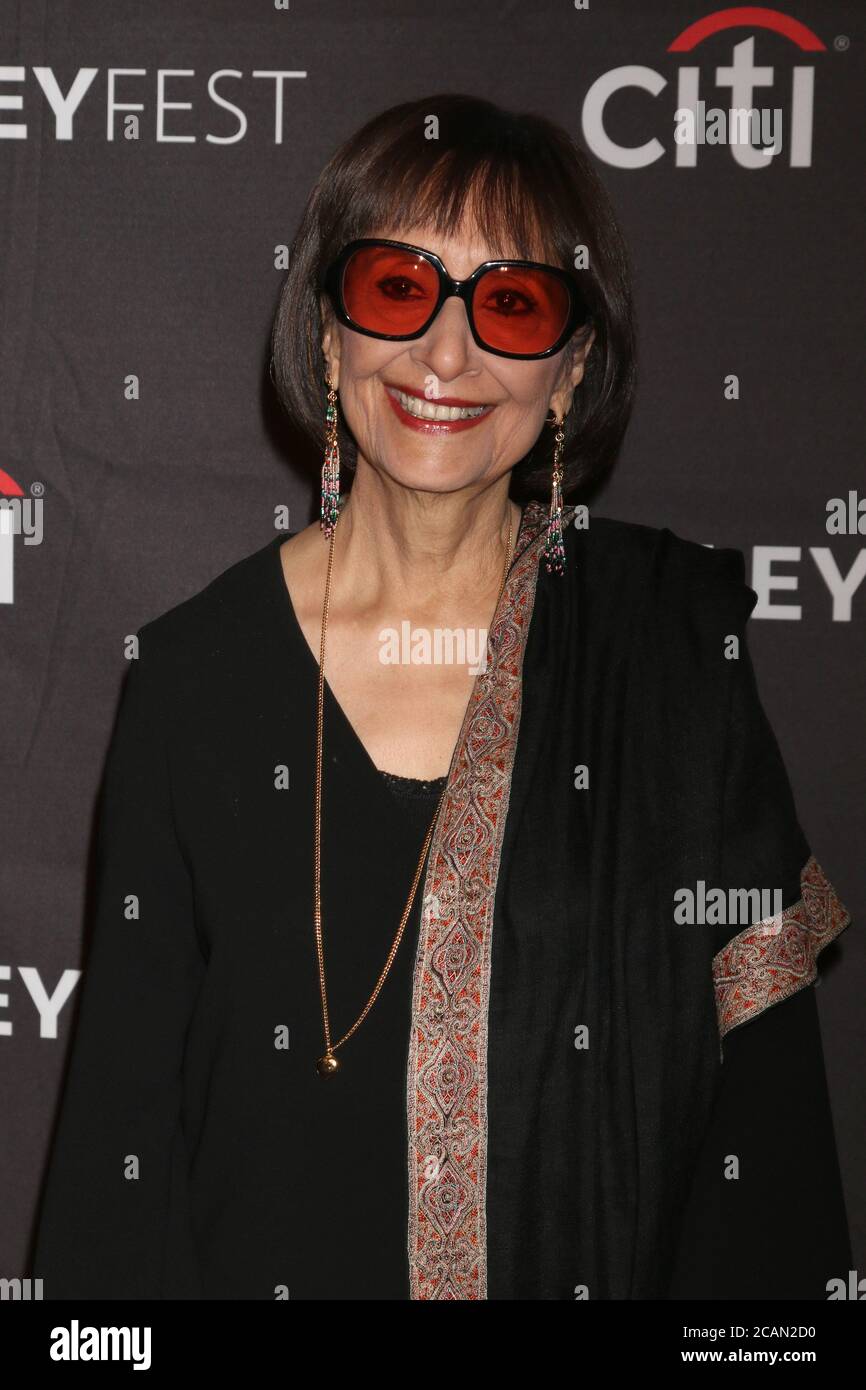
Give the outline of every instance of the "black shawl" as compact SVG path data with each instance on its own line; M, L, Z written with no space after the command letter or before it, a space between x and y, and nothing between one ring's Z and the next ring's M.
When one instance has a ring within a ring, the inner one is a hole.
M491 637L492 660L476 687L452 761L447 798L430 854L416 970L408 1086L412 1297L421 1298L639 1299L668 1296L683 1228L682 1209L721 1090L724 1064L720 1038L814 980L816 953L847 923L847 916L814 861L798 824L783 761L758 699L743 629L757 596L745 585L742 554L681 541L668 531L601 520L566 532L567 572L563 579L538 568L544 538L544 509L533 503L525 511L518 549ZM674 922L675 892L709 888L781 890L784 913L767 925L681 925ZM847 1254L843 1212L833 1255Z

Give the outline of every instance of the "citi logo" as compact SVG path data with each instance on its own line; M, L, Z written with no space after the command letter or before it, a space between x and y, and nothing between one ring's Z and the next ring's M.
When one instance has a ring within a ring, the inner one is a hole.
M14 598L15 536L22 536L24 545L36 545L41 543L43 536L42 522L43 502L41 497L26 497L20 485L7 473L0 469L0 604L13 604Z
M730 91L729 101L718 107L701 99L701 68L688 64L677 69L676 110L670 113L671 139L667 146L655 136L634 147L618 143L608 131L607 104L615 95L628 88L638 88L656 99L668 85L668 77L652 68L637 64L618 67L603 74L592 85L585 96L582 113L583 136L590 150L603 162L622 169L641 169L663 158L668 148L674 151L675 168L696 167L700 145L728 144L732 158L743 169L767 168L786 148L788 165L794 169L812 166L814 66L796 63L790 73L790 106L787 139L781 136L782 109L771 98L776 79L774 66L755 63L755 36L748 36L735 43L729 61L714 68L715 88ZM668 54L692 54L706 42L729 30L740 29L769 31L787 39L801 53L826 52L826 45L809 27L778 10L749 6L718 10L687 26L667 47ZM747 130L747 137L730 140L716 133L731 126ZM683 138L683 128L702 130L702 137ZM755 92L767 95L760 107L756 104ZM768 115L772 118L768 139Z

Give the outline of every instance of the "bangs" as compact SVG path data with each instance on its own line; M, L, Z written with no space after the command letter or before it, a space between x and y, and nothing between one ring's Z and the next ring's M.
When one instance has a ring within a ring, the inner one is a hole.
M447 237L474 232L489 246L491 258L515 258L544 261L568 268L575 239L568 217L574 189L562 187L561 172L545 158L544 142L537 139L536 123L545 124L540 118L513 118L504 122L500 111L492 106L487 120L478 111L487 104L471 100L471 109L464 112L452 96L447 109L444 100L430 99L425 109L440 112L437 139L426 139L424 120L419 116L407 127L391 129L391 140L378 141L375 120L355 137L374 153L361 172L355 163L353 187L347 190L341 229L345 241L371 235L397 235L411 228L425 228ZM335 256L342 247L331 244L323 248L326 258Z
M393 192L373 201L379 205L363 212L357 237L376 234L402 239L410 229L422 229L444 236L475 236L490 248L490 259L560 260L559 248L550 234L550 220L536 205L516 166L490 162L464 170L460 153L441 155L431 171L413 163L402 178L395 178Z

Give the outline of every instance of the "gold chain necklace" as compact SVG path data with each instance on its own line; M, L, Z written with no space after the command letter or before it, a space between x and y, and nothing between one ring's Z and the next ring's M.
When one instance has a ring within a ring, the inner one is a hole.
M336 1043L332 1043L325 976L321 910L321 817L323 724L325 645L336 529L336 522L330 536L329 553L322 621L318 684L314 846L314 922L326 1052L317 1061L317 1072L323 1077L335 1075L341 1064L334 1054L358 1029L377 999L395 958L408 920L447 785L440 794L432 821L426 835L409 894L398 928L383 969L367 1002L355 1023ZM494 619L505 587L511 556L513 526L509 506L509 525L504 570L494 612Z

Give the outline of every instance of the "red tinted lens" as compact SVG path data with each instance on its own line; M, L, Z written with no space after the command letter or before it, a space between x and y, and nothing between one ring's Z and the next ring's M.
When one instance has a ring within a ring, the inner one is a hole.
M473 298L473 313L478 334L491 349L519 354L532 354L546 352L555 344L565 329L569 317L570 297L566 283L546 270L504 266L488 270L477 282Z
M376 333L398 336L418 332L433 314L439 296L439 283L437 273L431 264L416 254L395 247L371 246L355 250L344 268L342 287L344 306L351 319L360 327Z

